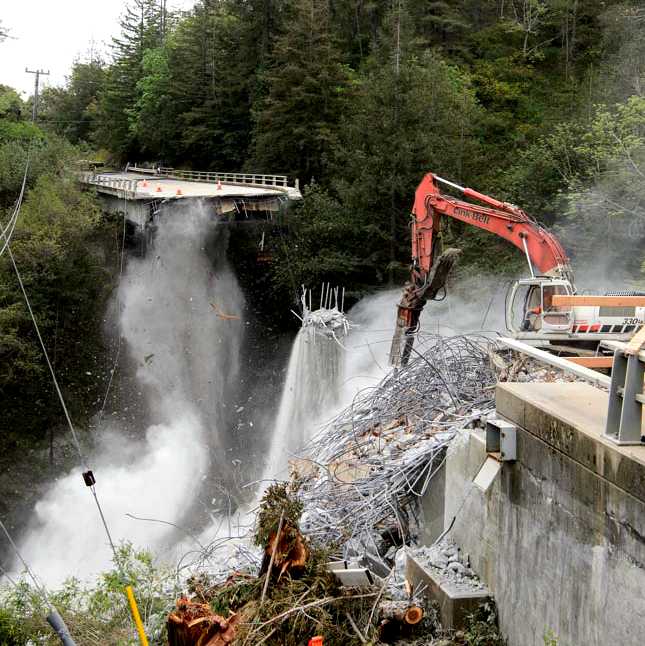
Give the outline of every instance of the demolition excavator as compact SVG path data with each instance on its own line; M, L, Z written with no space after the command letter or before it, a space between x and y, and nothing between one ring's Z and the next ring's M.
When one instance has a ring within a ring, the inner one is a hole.
M564 308L553 306L553 296L576 295L573 272L566 252L556 237L520 208L428 173L417 188L412 214L412 256L411 279L406 285L398 308L396 326L390 353L390 363L395 366L406 365L411 354L422 310L428 300L436 300L445 294L447 278L460 253L457 249L442 250L441 227L443 217L452 218L502 237L525 253L531 277L514 282L506 299L506 325L513 337L574 348L578 345L588 347L606 339L626 341L644 324L645 308L588 306ZM440 184L460 193L465 199L457 198L441 191ZM628 295L626 291L614 295Z

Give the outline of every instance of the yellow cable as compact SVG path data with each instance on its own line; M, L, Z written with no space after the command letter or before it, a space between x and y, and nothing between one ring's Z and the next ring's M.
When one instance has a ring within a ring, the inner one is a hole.
M145 632L144 626L139 613L135 597L131 586L125 588L131 611L139 636L142 646L148 646L148 641Z

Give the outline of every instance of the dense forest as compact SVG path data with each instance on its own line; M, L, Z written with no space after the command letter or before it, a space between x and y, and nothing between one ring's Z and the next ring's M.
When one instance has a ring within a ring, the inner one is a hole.
M591 254L596 242L609 237L615 250L642 232L643 203L640 193L645 111L643 93L645 14L639 3L567 0L461 0L457 2L418 0L200 0L192 11L171 16L157 0L129 1L108 62L97 58L77 62L65 88L47 90L42 101L43 124L74 143L85 143L123 163L144 160L197 169L286 173L308 186L306 202L294 220L290 269L297 283L317 283L324 278L356 288L374 286L390 279L409 262L407 232L411 197L420 177L428 170L516 203L549 226L586 217L563 241L573 254ZM500 267L499 254L509 255L508 249L460 228L453 235L465 235L466 261L487 269ZM632 273L642 259L633 247ZM607 227L608 217L630 223ZM277 274L288 265L276 263Z
M644 258L645 202L642 192L645 166L645 12L638 2L559 0L389 0L198 0L189 12L171 13L157 0L127 0L118 33L105 57L94 54L75 63L64 87L48 87L40 97L38 121L31 124L31 100L24 103L13 89L0 87L0 220L3 230L21 189L25 160L29 158L26 197L11 246L48 338L65 387L81 395L77 411L91 410L96 398L95 364L100 361L101 322L118 260L119 223L103 221L91 195L80 192L73 179L73 159L92 157L118 164L148 162L204 170L284 173L299 179L306 199L291 214L288 230L276 239L269 279L276 294L292 297L296 284L318 285L323 279L346 286L354 296L383 285L402 283L409 260L409 211L415 186L427 170L517 204L558 231L579 269L591 260L596 271L622 269L637 283ZM0 388L10 429L19 424L40 434L58 412L8 254L0 257ZM464 249L463 268L484 273L508 269L519 258L511 248L455 223L446 233ZM12 26L4 22L0 39Z

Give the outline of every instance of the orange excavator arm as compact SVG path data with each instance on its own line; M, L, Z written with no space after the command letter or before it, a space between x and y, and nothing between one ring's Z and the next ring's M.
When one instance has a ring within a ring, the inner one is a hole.
M428 273L431 269L433 262L433 244L435 236L441 232L441 216L451 217L495 234L505 239L526 253L533 267L537 268L541 274L563 277L571 272L567 255L557 238L518 207L500 201L468 188L464 188L429 173L423 179L416 191L413 212L414 220L412 226L412 251L413 263L418 264L420 271ZM464 197L479 201L487 206L481 206L442 194L438 188L438 183L444 183L462 192Z
M412 280L406 287L398 310L397 325L389 359L393 365L406 364L412 350L413 336L417 329L421 312L426 301L432 299L445 285L445 279L456 259L456 250L439 255L442 217L448 217L456 219L504 238L526 254L532 273L536 270L542 275L568 279L573 284L572 272L567 255L557 238L518 207L495 199L471 189L462 187L428 172L416 190L412 216ZM463 196L481 203L475 204L442 193L439 187L440 182L461 192Z

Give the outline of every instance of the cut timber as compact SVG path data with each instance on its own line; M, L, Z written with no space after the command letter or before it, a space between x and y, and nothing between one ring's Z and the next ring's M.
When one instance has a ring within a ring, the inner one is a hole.
M415 625L419 623L422 619L424 615L423 609L418 606L410 606L406 611L404 617L404 622L409 625Z
M552 298L553 307L595 306L612 307L645 307L645 296L615 296L593 295L554 295Z
M260 576L268 572L272 554L274 554L273 566L278 572L278 581L286 571L292 576L300 574L303 570L309 557L309 550L306 543L299 530L286 520L279 532L279 539L274 531L270 536L268 543L265 548L265 552L260 571Z
M409 625L416 625L421 621L424 615L424 609L415 604L411 604L405 600L388 600L381 603L379 610L379 617L383 620L395 621Z
M235 638L236 626L241 619L236 613L227 619L214 613L209 605L189 600L188 598L182 597L177 601L175 610L168 617L167 625L169 646L224 646L233 642Z
M379 634L380 640L386 643L392 642L411 635L415 627L420 623L424 616L424 611L422 607L405 600L388 600L381 603L379 609Z
M594 369L605 368L611 368L613 365L613 356L596 356L594 357L566 357L566 360L585 367Z

